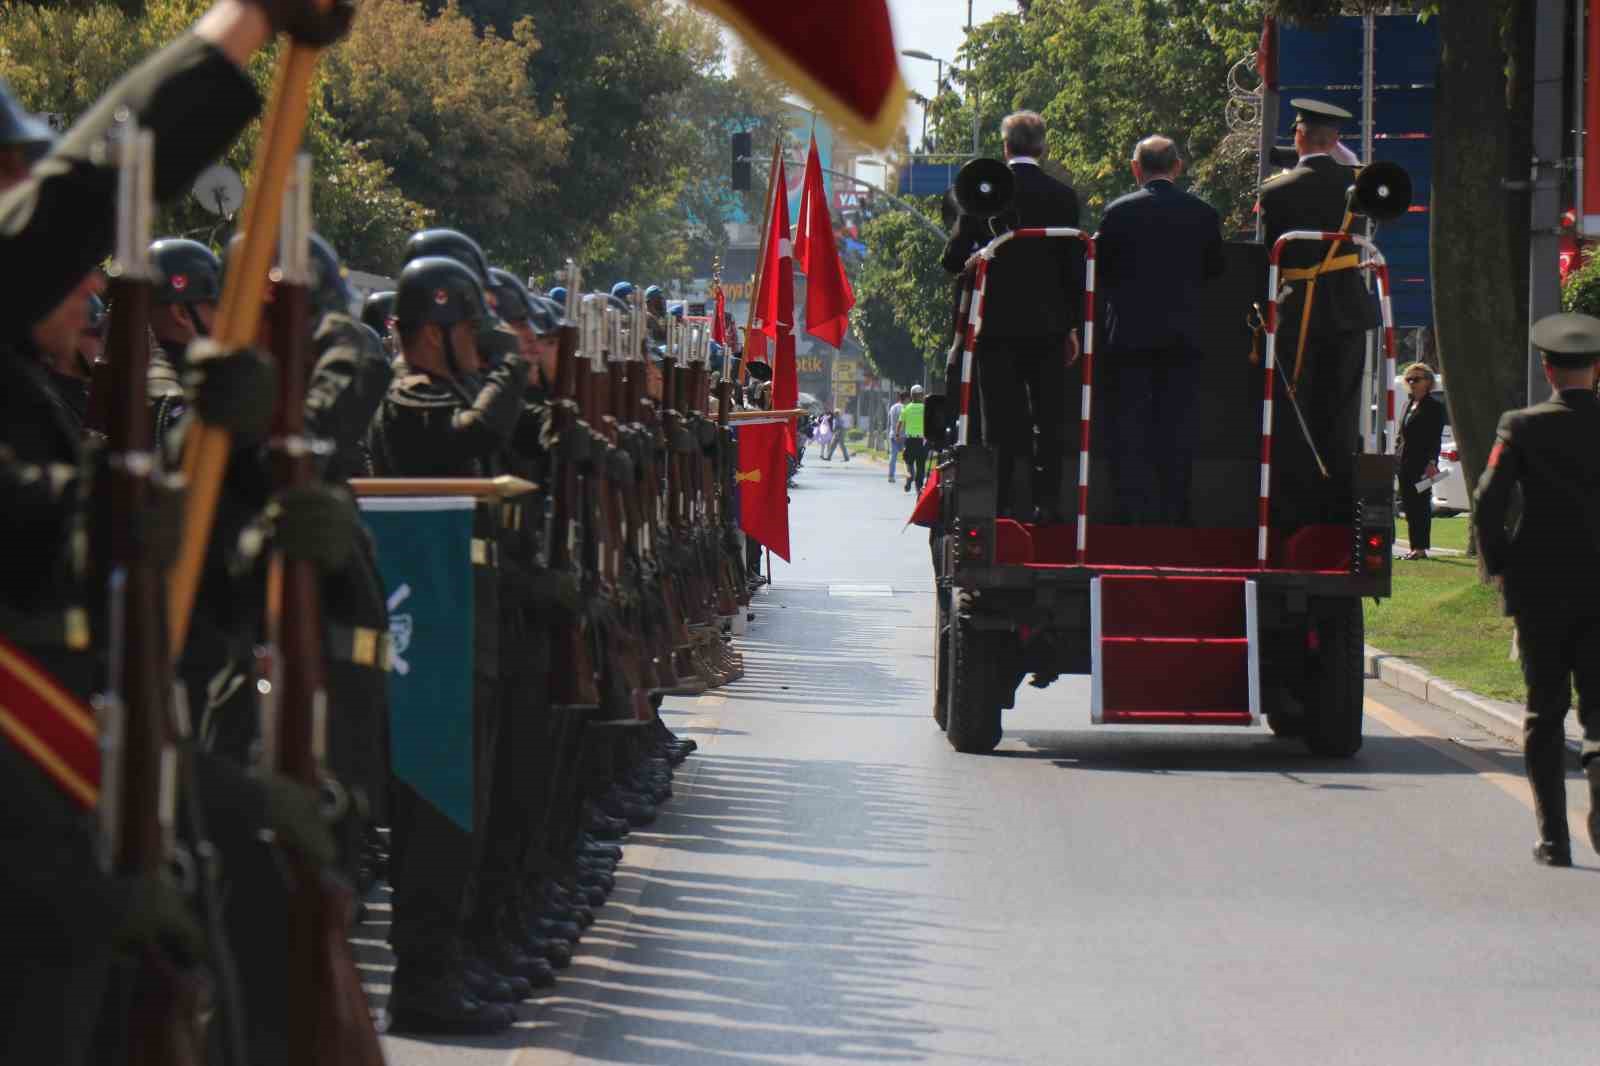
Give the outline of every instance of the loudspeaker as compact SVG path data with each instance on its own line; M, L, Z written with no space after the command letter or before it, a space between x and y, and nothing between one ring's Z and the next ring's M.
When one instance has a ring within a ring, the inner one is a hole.
M1391 162L1378 161L1361 168L1349 193L1350 210L1381 222L1400 217L1406 213L1412 200L1412 184L1408 174L1402 167Z
M963 165L952 188L954 199L961 213L984 218L992 218L1003 213L1009 208L1015 193L1015 180L1009 168L1002 161L986 158L976 158Z

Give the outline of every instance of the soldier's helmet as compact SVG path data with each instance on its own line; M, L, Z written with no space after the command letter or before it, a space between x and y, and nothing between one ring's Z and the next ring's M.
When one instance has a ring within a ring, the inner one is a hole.
M389 331L389 323L395 313L396 295L395 291L378 291L369 295L364 302L361 314L361 321L381 336L387 335Z
M484 321L490 318L482 287L473 271L457 260L442 256L425 256L408 262L398 279L395 302L395 315L398 329L405 331L427 323L449 326L465 321Z
M310 293L313 312L320 314L330 313L349 314L355 301L355 296L346 279L346 272L331 244L314 231L310 236L310 260L312 277Z
M553 300L541 297L535 297L532 302L532 307L529 319L530 326L538 336L548 336L557 332L560 328L563 311Z
M476 276L481 286L487 287L489 283L489 266L486 256L478 242L460 231L444 228L422 230L413 235L405 246L404 263L408 264L415 260L427 257L443 257L453 259L467 266Z
M178 304L215 303L221 298L222 263L208 247L193 240L181 238L163 238L152 242L149 252L153 267L160 278L151 297L156 304Z
M630 282L625 280L614 283L610 291L610 296L626 301L635 292L635 286Z
M534 298L520 279L506 270L492 266L488 271L489 283L488 290L494 294L497 313L505 322L521 322L530 320Z
M568 292L565 286L556 286L551 289L548 294L548 298L564 309L566 305Z

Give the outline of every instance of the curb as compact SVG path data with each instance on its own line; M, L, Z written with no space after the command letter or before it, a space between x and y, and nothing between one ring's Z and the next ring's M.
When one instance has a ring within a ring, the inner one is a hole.
M1522 718L1516 705L1499 703L1438 678L1404 659L1368 645L1363 646L1365 675L1427 704L1464 718L1505 739L1520 742L1522 734ZM1575 753L1581 752L1580 740L1569 731L1565 741L1568 749Z

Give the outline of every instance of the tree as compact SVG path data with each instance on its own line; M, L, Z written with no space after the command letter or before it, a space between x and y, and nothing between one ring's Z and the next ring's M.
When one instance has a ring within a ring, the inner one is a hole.
M1600 317L1600 256L1592 256L1579 268L1570 273L1563 285L1563 310Z
M863 226L862 239L868 249L867 259L854 281L857 301L851 321L873 367L880 376L899 382L921 381L925 368L942 377L948 344L954 283L939 264L943 244L925 223L902 209L878 213ZM938 198L930 198L922 207L925 218L938 218Z
M559 103L544 112L533 102L527 70L541 48L530 19L520 19L504 38L491 29L479 34L471 21L451 2L430 18L410 0L366 0L351 35L324 58L323 94L328 112L343 135L392 167L392 181L409 198L435 207L443 221L476 237L495 260L521 274L530 266L529 248L538 241L544 207L557 200L555 178L569 141ZM399 261L391 261L386 272L399 270Z
M1065 167L1092 223L1107 203L1133 188L1128 162L1137 141L1150 133L1166 133L1179 142L1196 192L1210 200L1237 230L1247 224L1255 182L1252 139L1228 136L1225 117L1228 68L1254 48L1260 30L1261 0L1220 0L1204 4L1183 0L1144 0L1131 4L1109 4L1091 0L1037 0L1026 15L1003 13L975 28L963 45L956 77L967 86L967 97L941 96L931 110L939 145L968 148L975 96L978 107L981 155L1000 155L999 121L1012 110L1035 109L1046 119L1049 156Z
M135 17L111 2L54 8L19 5L0 8L0 71L24 105L71 123L133 65L183 32L206 8L205 0L149 0ZM340 135L315 91L304 142L314 161L315 186L313 196L318 228L350 263L376 268L388 268L408 234L432 217L427 208L399 192L389 181L389 168ZM187 198L163 211L156 221L157 233L190 235L220 246L227 225ZM257 122L231 149L223 160L248 178L259 126ZM275 53L269 50L253 59L249 72L264 95L268 90Z

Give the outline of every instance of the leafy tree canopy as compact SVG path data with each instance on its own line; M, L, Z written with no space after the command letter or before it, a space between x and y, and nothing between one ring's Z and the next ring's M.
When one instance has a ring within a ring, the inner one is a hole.
M953 282L938 263L943 246L935 231L905 210L880 211L864 225L861 237L871 251L855 279L857 302L851 321L878 375L903 385L921 381L925 367L942 376L944 352L948 346ZM938 198L931 198L920 206L928 219L938 219Z

